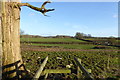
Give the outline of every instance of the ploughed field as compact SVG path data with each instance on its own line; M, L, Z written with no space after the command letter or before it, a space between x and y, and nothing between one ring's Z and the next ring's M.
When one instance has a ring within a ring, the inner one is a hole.
M93 42L89 42L84 40L80 40L72 38L21 38L21 49L23 61L27 69L31 74L31 76L35 75L36 72L39 68L41 64L47 55L49 57L44 69L69 69L71 70L71 74L49 74L47 79L52 80L53 80L54 77L55 80L58 79L63 80L68 79L73 80L77 80L77 68L76 64L74 60L74 57L80 58L82 60L82 64L85 68L86 69L91 69L91 75L95 78L113 80L117 80L120 76L119 72L118 57L119 52L118 47L113 46L103 45L97 44Z

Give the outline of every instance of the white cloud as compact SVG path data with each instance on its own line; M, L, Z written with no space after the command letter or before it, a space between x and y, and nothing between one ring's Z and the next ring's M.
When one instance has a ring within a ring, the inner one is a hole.
M116 18L118 18L118 16L119 15L115 14L111 17Z
M84 25L72 25L71 27L74 29L82 30L87 29L88 29L88 27Z

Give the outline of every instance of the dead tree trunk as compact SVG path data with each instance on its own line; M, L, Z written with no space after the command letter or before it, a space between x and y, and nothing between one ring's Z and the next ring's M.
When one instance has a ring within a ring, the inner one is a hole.
M20 28L19 30L20 26L19 27L20 23L20 12L19 8L14 6L14 5L18 3L16 2L12 2L9 0L10 1L2 2L2 24L1 28L2 32L1 30L2 34L2 53L3 51L2 56L3 54L2 58L3 72L3 78L6 77L4 78L9 78L16 77L17 72L16 71L16 65L19 66L22 64L22 60L20 52ZM20 66L19 70L23 70L22 66L21 68ZM19 63L15 63L19 61L20 61ZM10 71L14 71L12 72L10 74Z
M0 10L1 11L0 16L0 57L2 54L2 67L3 79L10 78L15 78L17 79L21 77L21 73L25 68L21 65L23 65L22 62L22 58L20 52L20 7L22 6L26 6L30 7L30 8L40 12L46 16L45 13L51 11L55 10L53 9L45 9L45 5L48 3L50 3L50 1L48 1L44 2L41 8L38 8L31 5L27 3L20 3L20 1L18 0L16 0L17 1L18 2L13 2L11 1L16 1L15 0L6 0L7 1L3 0L5 1L0 2L0 5L1 7L2 5L2 9L0 6Z

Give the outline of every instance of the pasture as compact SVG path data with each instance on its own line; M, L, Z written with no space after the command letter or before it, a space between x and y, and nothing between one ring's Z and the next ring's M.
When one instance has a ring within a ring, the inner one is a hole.
M118 53L119 51L117 47L102 45L96 45L92 43L72 38L21 38L21 49L23 61L26 67L31 74L31 76L33 76L39 68L43 60L47 55L49 58L45 67L45 69L69 69L71 70L71 74L49 74L48 79L53 80L53 76L55 80L58 79L58 76L59 76L59 79L65 80L66 79L69 77L70 80L77 80L77 69L76 64L74 60L74 57L77 57L81 59L82 61L82 65L87 69L91 69L92 73L91 73L93 77L97 80L100 79L100 80L105 79L109 80L110 79L117 80L119 77L119 72L118 57ZM100 46L105 48L95 49L93 48L98 47ZM69 68L65 66L67 65L71 65L71 67ZM30 66L33 65L35 66ZM61 59L58 59L59 58Z
M84 42L86 41L79 40L72 38L21 38L21 41L25 41L38 42Z

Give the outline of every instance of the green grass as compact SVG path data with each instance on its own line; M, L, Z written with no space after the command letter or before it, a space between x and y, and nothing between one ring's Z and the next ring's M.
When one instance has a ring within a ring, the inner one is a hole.
M106 52L102 50L103 51L95 51L97 52L88 51L72 52L68 51L62 52L45 52L47 51L41 52L33 52L29 51L23 52L22 53L23 60L26 64L25 63L26 68L30 70L32 74L36 74L35 73L39 68L40 64L41 64L43 59L47 56L49 56L48 62L47 63L45 67L45 69L57 69L66 68L66 65L71 64L73 64L72 69L71 69L73 72L76 71L77 67L75 65L74 61L74 57L78 57L78 58L82 59L82 65L87 69L91 69L92 71L92 75L97 78L102 75L106 77L105 78L109 77L113 78L111 77L116 77L116 75L119 71L118 72L119 67L117 63L118 63L118 55L117 55L118 53L114 51L108 52ZM107 69L108 65L107 66L108 62L108 58L110 60L109 69ZM25 62L27 59L31 59L31 61L29 62ZM57 59L57 57L61 57L62 58L61 60ZM40 58L40 59L38 58L39 56ZM39 61L39 63L36 62ZM33 65L35 66L30 66ZM62 68L61 66L62 64ZM107 75L104 75L105 74Z
M108 40L106 39L101 39L97 38L99 39L95 38L85 38L85 40L89 40L94 41L98 40L99 42L99 40L104 41Z
M69 49L86 49L85 51L79 50L81 51L58 51L54 52L44 51L45 52L39 51L22 51L22 54L23 60L25 64L26 68L30 70L32 74L36 74L35 73L39 68L39 67L43 60L46 56L50 56L49 57L48 61L45 67L45 69L61 69L66 68L66 65L73 64L74 64L71 68L72 72L76 75L75 71L77 71L77 67L74 65L76 65L74 61L74 57L78 57L78 58L82 59L82 65L87 69L91 69L93 77L97 78L103 76L106 78L109 77L113 78L113 77L117 78L117 75L114 75L118 73L118 55L117 51L105 51L105 49L101 49L95 50L93 53L92 49L90 52L89 50L96 46L101 46L101 45L83 44L42 44L32 43L26 42L25 45L42 46L46 46L45 49L48 46L50 46L54 48L58 46L58 48ZM21 41L39 42L86 42L84 41L71 38L21 38ZM63 59L59 60L57 59L57 57L61 57ZM110 64L108 65L108 60L110 60L109 62ZM30 61L28 62L25 61L29 60L30 58ZM73 74L68 75L71 76L69 75L74 76ZM112 47L110 46L105 46L108 47ZM108 67L110 68L108 70L107 66ZM73 78L70 80L74 80ZM49 77L51 75L50 73ZM30 66L33 65L35 66ZM103 44L102 46L104 46ZM112 49L114 49L113 47ZM23 45L24 47L24 44ZM39 57L41 58L38 58Z
M116 42L120 43L120 40L116 40Z
M21 40L22 42L27 41L28 43L25 44L29 44L29 41L32 42L84 42L86 41L79 40L72 38L21 38ZM96 46L98 45L88 44L40 44L34 43L30 43L30 45L41 46L54 46L52 47L58 46L59 48L70 49L91 49ZM110 48L114 49L114 47L112 47ZM111 47L109 46L108 46L106 47ZM91 39L91 38L90 37L90 39Z
M21 38L21 41L26 41L39 42L84 42L86 41L79 40L72 38Z
M104 41L113 40L113 44L115 42L120 42L120 40L112 39L101 39L97 38L99 39L95 38L85 38L85 40L90 40L94 41L98 40L99 42L99 40Z
M59 48L70 49L91 49L97 45L87 45L75 44L32 44L30 45L43 46L54 46L52 47L57 46L61 47Z

